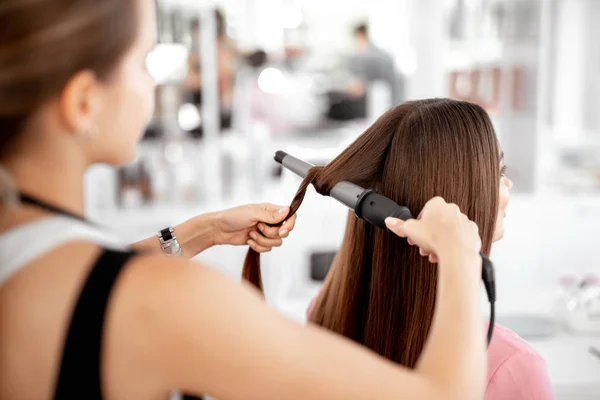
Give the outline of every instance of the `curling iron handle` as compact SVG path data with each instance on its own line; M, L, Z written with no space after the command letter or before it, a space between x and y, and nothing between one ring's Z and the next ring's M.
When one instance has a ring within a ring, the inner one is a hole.
M412 216L408 208L399 205L392 200L388 198L378 194L372 190L365 190L360 196L356 203L355 210L357 217L361 218L382 229L386 229L385 220L388 217L392 217L406 220L413 217Z
M399 205L390 199L378 194L371 190L365 190L360 196L357 202L355 210L357 217L362 218L374 225L386 230L385 219L388 217L398 218L405 221L411 218L413 218L408 208ZM486 290L490 291L489 286L493 286L495 280L493 263L481 251L480 253L482 260L482 278L486 286ZM493 288L492 293L488 293L490 300L495 301L495 291Z

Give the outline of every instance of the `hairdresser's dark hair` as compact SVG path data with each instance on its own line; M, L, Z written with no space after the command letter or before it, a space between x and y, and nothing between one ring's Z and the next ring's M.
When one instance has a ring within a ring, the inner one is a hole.
M484 253L489 254L497 218L500 177L500 158L498 142L489 116L481 107L470 103L445 99L433 99L403 103L384 114L353 143L325 167L312 167L292 201L290 214L295 213L301 204L308 186L312 184L320 194L328 194L335 183L344 180L373 189L410 209L413 215L418 215L427 201L437 195L458 205L463 212L478 225ZM414 367L421 352L430 328L435 304L437 274L436 267L418 253L418 249L407 244L406 240L369 224L349 213L343 244L309 315L309 321L350 338L372 349L384 357L409 367ZM244 266L244 277L260 288L258 255L250 250Z
M7 146L23 131L31 116L46 102L61 92L71 78L80 71L93 70L100 79L107 80L135 40L138 30L138 0L1 0L0 5L0 152L5 151Z

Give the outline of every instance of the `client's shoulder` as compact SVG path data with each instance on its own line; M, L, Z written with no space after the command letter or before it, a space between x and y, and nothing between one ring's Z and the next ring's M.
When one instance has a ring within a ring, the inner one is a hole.
M509 398L513 400L550 400L554 399L546 363L542 356L526 341L512 331L496 323L494 327L494 334L488 350L488 382L485 399L492 400Z
M495 324L492 339L488 349L488 366L490 375L509 359L518 356L525 359L532 358L541 358L538 352L534 349L532 345L511 330L498 324Z

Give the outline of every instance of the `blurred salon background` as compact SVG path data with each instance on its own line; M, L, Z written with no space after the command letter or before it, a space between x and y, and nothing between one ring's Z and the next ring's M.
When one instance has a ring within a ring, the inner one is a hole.
M289 204L301 180L272 161L275 151L282 150L316 164L326 164L387 109L403 101L431 97L449 97L479 103L492 115L514 186L505 224L505 238L495 245L492 255L496 268L498 290L497 319L533 344L546 360L558 400L600 399L600 356L591 349L600 345L600 160L600 0L158 0L158 45L148 58L147 67L158 82L155 115L146 132L136 161L117 170L102 166L93 167L87 176L86 197L89 217L108 226L128 240L139 240L151 232L201 213L252 202ZM284 246L262 257L267 299L271 305L297 321L304 321L306 305L318 290L342 238L347 210L336 202L310 191L299 212L297 227ZM198 257L239 278L246 248L214 248ZM482 300L482 317L486 316L487 303Z

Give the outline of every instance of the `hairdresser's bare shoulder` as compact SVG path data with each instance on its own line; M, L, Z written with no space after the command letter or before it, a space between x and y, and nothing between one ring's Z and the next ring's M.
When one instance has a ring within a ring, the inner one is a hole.
M256 304L268 311L258 293L248 285L239 283L217 270L206 265L177 258L167 257L159 253L154 255L138 256L132 259L120 278L113 292L105 329L105 373L109 398L140 398L172 388L192 388L196 390L212 389L216 385L228 383L225 366L219 366L219 359L227 359L225 352L234 351L231 345L245 342L240 339L237 327L246 326L256 314ZM123 387L121 377L128 375L128 387ZM252 354L253 359L262 354L258 351ZM136 386L143 392L131 392Z
M175 376L184 365L164 359L173 346L189 346L188 330L184 325L190 316L191 309L200 310L213 307L208 297L202 295L202 290L206 289L219 273L201 265L157 253L153 255L134 256L121 273L110 296L103 332L103 374L106 378L107 398L150 398L172 386L172 379L165 371L170 369ZM102 251L97 244L82 241L63 244L28 264L0 288L0 324L3 333L0 342L1 365L6 366L0 374L0 398L51 398L73 307L84 282ZM195 293L200 305L190 304L190 293ZM123 383L122 376L128 376L125 386L117 383ZM11 393L12 388L18 388L19 393Z
M71 242L60 246L35 259L17 272L0 287L0 359L0 398L20 398L24 399L37 398L49 398L54 386L55 372L58 368L63 343L73 304L81 285L94 261L102 251L97 245L85 242Z

